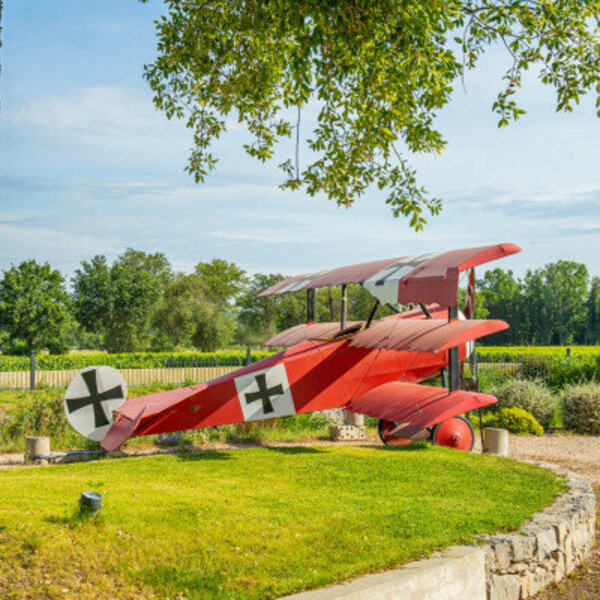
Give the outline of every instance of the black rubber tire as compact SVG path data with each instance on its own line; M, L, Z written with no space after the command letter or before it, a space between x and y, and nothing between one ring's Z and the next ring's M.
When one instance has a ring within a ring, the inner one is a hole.
M381 419L379 419L378 424L378 434L380 438L380 439L384 445L389 445L387 439L384 435L382 430L385 420Z
M394 444L389 442L384 433L383 428L385 423L389 423L392 422L384 419L380 419L378 425L378 433L380 438L384 445L393 447L394 446L402 446L409 445L413 441L409 440L405 443L400 443ZM401 437L396 439L402 439ZM395 422L392 423L396 424Z

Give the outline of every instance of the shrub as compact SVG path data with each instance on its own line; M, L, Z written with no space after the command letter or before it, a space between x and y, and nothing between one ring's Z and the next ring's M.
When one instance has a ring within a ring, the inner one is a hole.
M505 429L514 434L524 434L543 435L543 428L535 418L535 417L525 410L517 407L511 408L501 408L500 410L486 414L484 418L484 427L495 427Z
M64 413L62 398L49 394L44 393L43 395L35 394L31 402L18 404L5 412L0 419L0 449L7 451L22 450L26 436L49 436L51 440L51 447L67 448L72 447L96 447L96 443L87 440L74 431L69 424Z
M530 355L522 355L519 360L519 364L516 370L516 375L518 379L540 381L538 380L548 381L551 369L556 359L545 355L540 356Z
M489 391L498 398L498 408L510 408L515 407L520 408L533 415L538 422L545 427L549 426L558 403L558 400L545 385L538 381L515 379L510 379Z
M573 358L553 361L550 367L548 377L548 384L555 389L561 389L570 384L577 384L596 380L596 376L600 369L600 357L588 356Z
M583 383L585 384L570 385L563 390L562 401L563 421L566 428L579 433L600 434L600 385L595 383Z

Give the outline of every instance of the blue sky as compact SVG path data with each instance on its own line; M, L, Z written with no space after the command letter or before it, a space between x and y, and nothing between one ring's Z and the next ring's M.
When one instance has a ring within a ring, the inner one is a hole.
M600 274L600 120L595 115L593 97L585 99L575 114L556 114L551 91L538 84L532 75L520 97L528 113L516 124L500 130L490 109L506 62L501 50L492 50L477 70L466 76L466 93L458 85L451 104L439 114L439 127L449 144L442 156L417 156L412 159L427 190L445 200L443 214L432 219L424 232L414 234L403 219L394 219L376 189L347 211L324 199L277 189L282 178L274 165L263 167L241 151L244 131L232 130L219 145L220 165L204 184L196 185L184 171L191 138L180 123L170 121L153 109L151 92L142 77L142 67L155 56L154 20L163 8L156 0L143 5L133 0L76 1L72 0L8 0L4 1L0 125L0 270L29 257L46 260L68 276L82 260L101 252L113 258L128 247L165 253L177 269L188 271L195 263L221 256L251 271L275 271L291 274L379 258L508 241L522 245L524 252L496 264L520 273L562 258L584 262L593 274Z

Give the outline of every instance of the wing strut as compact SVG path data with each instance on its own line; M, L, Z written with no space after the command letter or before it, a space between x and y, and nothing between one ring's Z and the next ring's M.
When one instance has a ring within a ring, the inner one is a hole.
M316 289L312 288L307 290L307 323L315 322L315 290Z
M454 346L448 350L449 354L449 387L450 393L457 391L460 387L460 346ZM458 305L453 305L448 308L448 321L449 323L458 319Z
M343 284L341 287L341 311L340 330L342 331L346 329L347 313L347 285Z
M380 305L380 301L377 299L374 304L369 315L367 322L365 326L365 330L369 328L371 324Z

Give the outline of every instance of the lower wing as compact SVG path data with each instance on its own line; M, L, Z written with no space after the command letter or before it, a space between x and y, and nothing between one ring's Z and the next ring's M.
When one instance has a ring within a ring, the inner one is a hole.
M393 381L379 386L352 400L345 408L351 411L364 414L384 420L397 423L399 430L403 428L411 433L408 437L448 419L469 411L496 403L497 399L493 396L488 394L459 390L452 392L444 388Z

